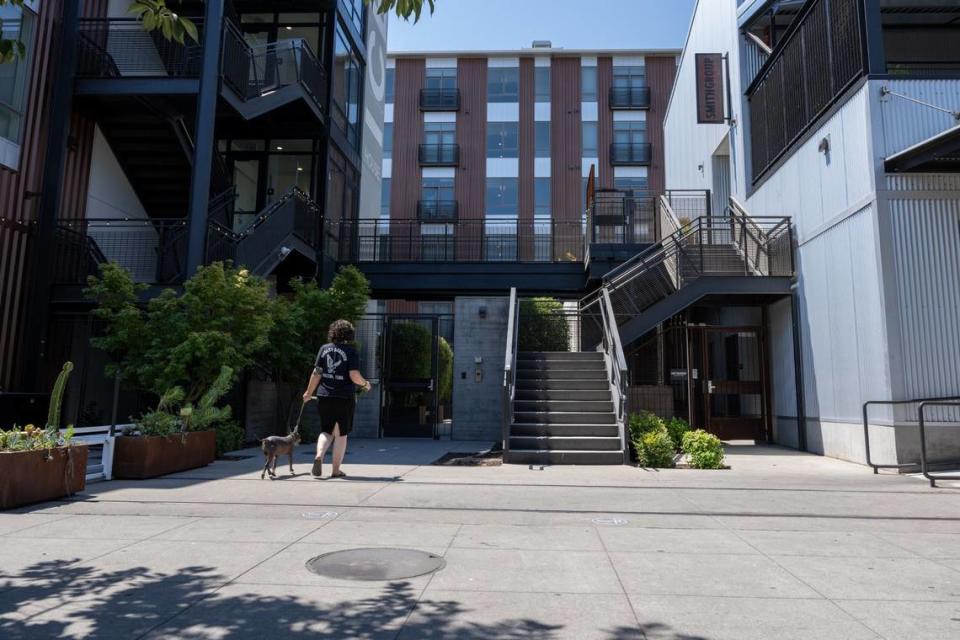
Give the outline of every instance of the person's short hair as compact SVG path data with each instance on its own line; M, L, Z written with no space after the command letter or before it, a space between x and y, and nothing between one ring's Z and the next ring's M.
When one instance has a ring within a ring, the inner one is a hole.
M346 343L353 342L355 338L355 328L349 321L341 319L331 323L328 333L328 341L332 343Z

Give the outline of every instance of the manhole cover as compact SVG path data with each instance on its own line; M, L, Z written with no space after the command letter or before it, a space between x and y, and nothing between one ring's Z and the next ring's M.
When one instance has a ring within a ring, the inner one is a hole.
M331 552L311 559L306 563L306 567L312 572L325 577L341 579L369 581L392 580L421 576L442 569L445 565L445 560L440 556L413 549L379 548L365 548Z

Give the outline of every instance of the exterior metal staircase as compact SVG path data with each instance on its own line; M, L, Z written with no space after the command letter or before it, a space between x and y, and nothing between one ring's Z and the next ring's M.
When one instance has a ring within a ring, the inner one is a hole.
M582 343L581 330L586 325L599 326L601 341L594 351L518 351L521 317L516 289L511 289L505 357L503 396L503 446L505 463L540 465L553 464L622 464L627 460L626 421L625 405L627 374L625 357L617 335L609 298L604 296L597 316L566 314L554 319L569 325L571 345Z
M658 204L661 227L666 237L606 275L600 288L580 301L580 313L593 314L602 306L604 295L609 295L621 343L627 345L638 339L664 321L705 297L716 295L788 295L793 272L792 227L789 217L751 217L736 199L732 198L724 216L700 216L692 221L680 221L674 214L666 198L661 198ZM598 327L586 324L583 338L588 346L601 343L602 335Z

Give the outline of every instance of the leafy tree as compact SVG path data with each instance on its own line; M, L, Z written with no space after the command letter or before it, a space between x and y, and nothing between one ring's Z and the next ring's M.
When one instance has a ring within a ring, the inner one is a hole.
M520 351L567 351L569 347L570 329L563 311L562 303L552 298L546 297L542 297L521 301L520 310L520 318L518 342Z
M245 271L219 262L199 269L195 275L185 282L182 293L169 289L150 301L144 310L137 303L138 289L127 272L117 265L102 265L100 277L90 277L86 295L98 304L94 313L104 324L103 336L93 339L94 346L105 350L113 357L114 368L128 384L161 396L177 386L184 389L184 403L196 403L214 384L225 366L234 374L252 366L256 355L264 350L273 323L266 283Z
M439 379L438 383L439 393L439 403L446 403L450 401L452 397L453 371L453 351L446 339L439 336Z
M168 0L132 0L127 11L137 17L146 32L160 31L165 38L183 44L187 37L199 43L197 26L190 19L180 15L168 5ZM394 13L399 17L409 21L412 16L415 22L419 21L424 7L428 7L431 14L434 13L436 0L363 0L368 4L373 6L378 14ZM26 54L25 44L17 40L0 38L0 64L11 61ZM24 0L0 0L0 7L7 5L22 6ZM169 0L179 6L179 0Z

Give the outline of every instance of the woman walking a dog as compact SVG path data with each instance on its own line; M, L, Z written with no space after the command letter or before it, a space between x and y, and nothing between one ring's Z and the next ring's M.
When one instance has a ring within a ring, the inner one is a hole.
M328 333L328 343L323 345L318 352L314 368L303 396L303 402L307 403L316 396L321 424L321 433L318 438L316 455L311 474L317 478L322 477L322 460L328 448L333 445L333 457L331 478L342 478L347 476L341 469L347 446L347 436L351 433L356 400L356 386L368 392L372 386L359 372L359 354L353 345L356 330L348 320L337 320L330 325Z

